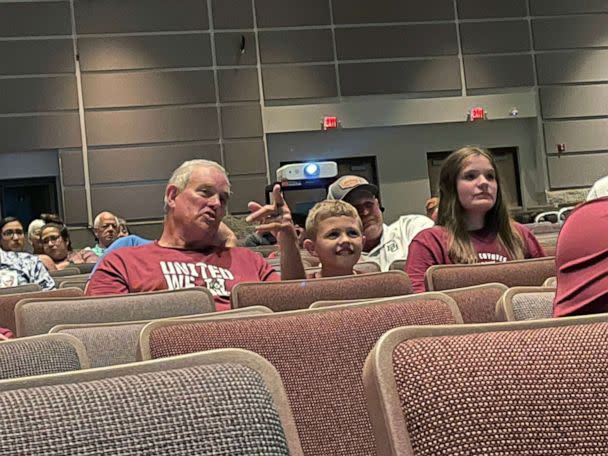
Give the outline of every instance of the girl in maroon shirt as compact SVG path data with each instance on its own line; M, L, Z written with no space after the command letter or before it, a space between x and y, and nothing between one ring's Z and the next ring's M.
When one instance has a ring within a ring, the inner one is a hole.
M492 155L486 150L476 147L467 146L452 153L444 162L440 171L440 184L439 205L436 226L422 231L411 242L405 270L408 274L417 293L425 291L424 275L431 265L459 263L468 264L486 262L503 262L510 260L541 257L545 255L543 250L534 236L528 229L512 220L509 215L496 166Z

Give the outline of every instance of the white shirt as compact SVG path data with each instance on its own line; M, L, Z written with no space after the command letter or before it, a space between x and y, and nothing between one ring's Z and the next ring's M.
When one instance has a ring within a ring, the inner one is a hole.
M383 226L383 232L379 244L369 252L363 252L361 261L374 261L378 263L382 271L387 271L392 262L399 259L406 259L408 254L410 244L414 237L421 231L434 226L434 221L424 215L406 215L401 217L389 226L385 224Z
M603 197L608 196L608 176L605 176L594 183L587 197L587 201Z

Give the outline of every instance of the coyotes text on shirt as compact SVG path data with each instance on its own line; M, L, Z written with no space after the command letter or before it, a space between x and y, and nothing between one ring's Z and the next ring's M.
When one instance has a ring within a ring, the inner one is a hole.
M483 261L488 262L507 262L508 258L504 256L499 254L493 253L487 253L481 252L479 253L478 254L478 258Z
M221 296L227 296L230 294L226 289L226 280L234 280L233 274L228 270L224 268L200 262L194 263L181 262L161 261L160 265L169 290L185 288L192 288L203 283L196 284L196 280L200 278L212 295Z

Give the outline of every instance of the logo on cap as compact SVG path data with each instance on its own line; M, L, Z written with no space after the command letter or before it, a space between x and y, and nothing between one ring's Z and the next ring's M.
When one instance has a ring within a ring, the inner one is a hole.
M341 189L349 189L362 184L367 184L367 182L363 178L356 176L348 176L345 178L338 182Z

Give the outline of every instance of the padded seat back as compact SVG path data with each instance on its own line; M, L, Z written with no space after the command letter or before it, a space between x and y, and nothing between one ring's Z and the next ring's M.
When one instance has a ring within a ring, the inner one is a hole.
M76 323L99 323L125 321L147 320L187 315L201 314L215 311L213 299L208 290L199 287L185 289L145 293L57 299L26 299L19 302L15 308L16 331L18 337L47 333L53 326L61 324Z
M75 337L63 334L46 335L17 339L11 339L0 343L0 379L4 379L40 375L88 368L90 364L83 344Z
M488 323L506 320L497 318L496 307L497 303L501 297L508 289L505 285L498 283L490 283L486 284L450 290L444 290L441 292L453 298L459 308L464 323Z
M269 363L253 353L240 350L224 350L164 360L32 378L28 380L0 382L0 436L4 453L14 455L134 455L157 454L181 456L198 455L251 455L302 456L302 452L280 377Z
M100 367L131 363L137 361L139 336L141 331L152 320L135 321L104 323L59 325L52 328L49 333L69 334L80 340L85 348L92 367ZM263 306L254 306L248 308L231 310L224 312L215 312L201 315L170 318L178 320L184 318L203 320L208 320L238 316L258 315L273 312Z
M501 263L482 263L469 265L465 264L437 265L432 266L426 271L425 278L427 290L436 291L473 286L488 283L502 283L508 287L521 286L539 286L549 277L556 275L555 259L551 257L513 261Z
M304 452L311 455L326 455L347 456L375 454L375 447L362 390L361 372L365 358L377 339L386 331L395 327L414 324L425 325L457 323L461 321L457 308L452 300L440 294L429 294L423 299L414 296L399 303L377 304L361 303L331 308L286 312L269 315L203 322L177 321L150 323L141 333L142 360L226 347L235 347L254 351L269 360L281 375L293 410Z
M558 455L563 454L594 455L605 454L608 440L608 372L604 356L608 348L608 314L594 316L567 318L527 322L407 328L399 328L384 335L370 353L364 368L364 382L380 455L428 455L443 456L460 454L481 455Z
M65 288L46 291L35 291L31 292L0 295L0 326L8 328L16 333L15 314L14 310L18 301L25 299L50 298L73 297L83 296L83 291L78 288Z
M276 312L291 310L304 309L310 306L313 302L321 300L346 299L362 299L404 295L412 293L411 283L408 276L404 272L394 271L318 279L296 280L290 280L278 282L243 283L236 285L231 294L232 308L240 308L255 305L261 305L269 308Z
M535 320L552 318L553 312L553 303L555 296L555 289L548 287L514 287L505 292L497 304L497 309L496 313L506 321L514 321Z

